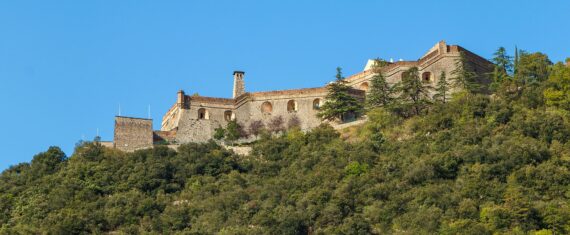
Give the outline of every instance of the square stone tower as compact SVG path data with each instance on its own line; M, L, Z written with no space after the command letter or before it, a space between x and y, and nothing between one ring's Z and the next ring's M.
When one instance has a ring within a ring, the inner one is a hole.
M153 147L153 140L152 119L133 118L131 117L116 116L115 118L114 143L114 147L121 150L126 151L132 151L140 149L149 148Z

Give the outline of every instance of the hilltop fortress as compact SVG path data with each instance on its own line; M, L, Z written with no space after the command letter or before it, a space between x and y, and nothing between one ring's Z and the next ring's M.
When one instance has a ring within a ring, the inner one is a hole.
M205 142L213 137L215 128L224 127L233 120L245 126L254 121L260 121L267 123L274 117L281 116L285 122L295 117L300 120L301 129L308 130L324 122L315 117L327 94L327 86L312 88L259 92L246 92L244 79L245 73L241 71L234 71L233 76L233 93L232 98L224 98L197 96L190 96L181 90L177 93L176 101L163 117L160 130L152 131L152 119L147 119L119 116L115 117L115 125L113 147L127 151L151 147L157 143L174 143ZM391 62L386 66L382 68L382 72L389 84L394 84L401 80L403 72L413 67L418 67L421 80L435 86L438 76L442 71L449 75L454 69L462 51L467 60L478 75L481 82L485 84L489 82L486 75L493 70L493 64L487 60L457 45L448 45L442 40L416 61L403 61ZM372 60L369 60L364 70L345 79L351 87L351 94L363 101L370 86L370 81L374 74L371 68Z

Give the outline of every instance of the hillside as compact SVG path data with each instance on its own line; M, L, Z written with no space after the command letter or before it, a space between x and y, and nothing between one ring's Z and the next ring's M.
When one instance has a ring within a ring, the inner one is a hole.
M386 109L378 108L368 111L369 122L342 135L326 124L307 133L291 129L278 138L264 135L254 145L250 156L238 156L213 143L183 145L176 151L163 147L126 153L104 147L95 142L79 143L74 154L68 158L59 148L53 147L35 156L31 163L22 163L3 172L0 177L0 234L7 234L80 234L97 233L130 234L144 233L157 234L485 234L570 234L570 109L563 97L570 86L570 69L561 63L549 66L548 79L512 88L511 83L499 83L493 95L457 93L450 102L431 104L427 113L410 117L398 116Z

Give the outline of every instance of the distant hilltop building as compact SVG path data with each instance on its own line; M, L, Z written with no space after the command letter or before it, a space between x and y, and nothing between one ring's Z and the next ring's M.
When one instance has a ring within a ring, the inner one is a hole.
M215 128L224 127L233 119L244 126L258 120L267 124L273 117L281 116L285 122L296 116L300 120L301 129L308 130L317 126L323 122L316 115L327 94L327 86L312 88L259 92L246 92L245 85L245 71L233 71L233 93L232 98L223 98L199 96L190 96L181 90L177 93L177 100L162 118L161 129L156 131L152 131L152 119L145 119L119 116L115 117L115 126L113 147L127 151L151 147L156 143L174 143L205 142L213 137ZM457 45L448 45L442 40L416 61L391 61L381 69L388 83L395 84L401 80L403 72L413 67L418 67L421 80L436 85L437 78L442 71L449 75L455 68L456 63L462 51L482 82L488 82L485 74L493 71L493 64L487 60ZM352 88L351 94L363 101L369 88L371 79L374 74L371 68L373 61L369 60L362 72L350 76L345 79Z

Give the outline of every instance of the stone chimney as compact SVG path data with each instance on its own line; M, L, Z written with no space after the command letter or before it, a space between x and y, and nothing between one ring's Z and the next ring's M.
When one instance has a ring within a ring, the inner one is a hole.
M186 104L185 106L185 92L183 90L179 90L177 94L177 103L179 107L184 108L185 108Z
M233 98L235 98L245 93L244 74L246 74L242 71L234 71L233 75L234 77L233 96Z

